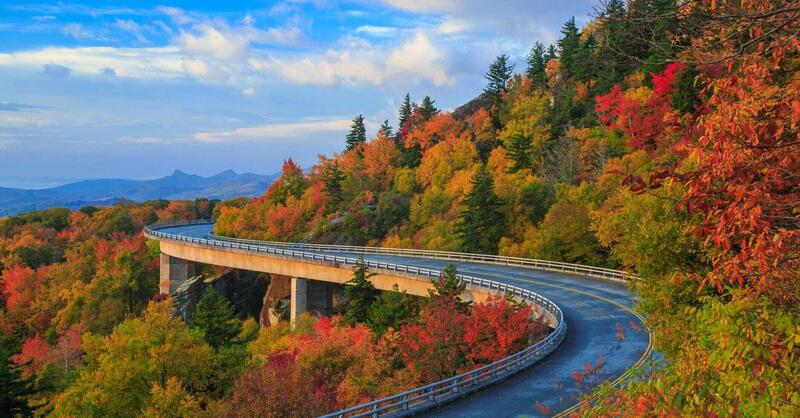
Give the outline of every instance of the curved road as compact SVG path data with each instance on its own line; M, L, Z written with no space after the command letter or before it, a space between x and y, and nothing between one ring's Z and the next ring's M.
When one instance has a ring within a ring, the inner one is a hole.
M624 285L599 280L583 278L560 273L545 272L516 267L464 262L454 262L460 273L507 283L532 290L550 299L562 308L568 327L567 336L560 348L542 361L504 381L428 413L433 416L472 417L488 417L552 416L573 407L581 397L599 383L620 378L631 367L641 363L651 355L651 340L640 316L633 311L635 299ZM410 257L379 255L364 255L365 259L410 265L427 268L443 269L450 261ZM162 228L160 232L206 239L214 226L205 224ZM354 255L351 253L327 252L338 255Z

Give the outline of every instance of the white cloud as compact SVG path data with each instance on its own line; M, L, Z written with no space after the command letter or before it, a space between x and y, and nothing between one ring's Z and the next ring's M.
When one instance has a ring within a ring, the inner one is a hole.
M119 28L125 31L129 32L136 38L138 42L143 43L149 43L149 40L144 36L143 31L143 27L138 24L134 21L129 19L127 20L117 19L115 25Z
M470 29L471 25L467 22L461 19L451 17L447 17L437 28L437 32L444 34L449 35L462 33Z
M276 72L286 79L297 84L332 85L342 82L348 84L369 84L376 85L381 83L384 77L383 70L377 65L381 60L379 53L372 45L365 41L351 38L346 45L339 49L331 49L320 55L314 56L305 56L297 58L271 57L267 59L251 59L250 64L255 69Z
M256 91L255 89L251 87L249 87L242 89L241 92L244 95L249 97L253 97L256 95Z
M154 79L173 78L183 76L184 72L181 57L177 48L173 47L149 48L124 48L100 47L63 48L64 47L5 53L0 53L0 67L7 67L26 68L32 71L42 68L46 65L57 63L61 66L67 66L74 74L89 75L97 75L101 73L107 68L113 68L117 76L147 79Z
M175 24L180 25L185 25L191 23L195 21L195 19L187 14L184 10L176 7L164 6L158 6L156 10L168 16Z
M77 40L89 39L93 37L93 34L84 28L81 24L75 23L71 23L64 26L63 29L63 33L74 38Z
M398 9L418 13L436 13L453 12L461 9L463 1L453 0L427 0L423 1L415 0L384 0L384 3Z
M178 38L178 43L186 50L191 53L209 55L218 59L229 59L240 58L244 56L249 45L249 41L244 37L227 35L222 33L215 28L209 25L204 25L197 30L195 34L183 32Z
M256 70L276 72L289 81L299 84L321 85L328 86L341 83L354 85L361 84L379 85L389 79L408 78L416 82L429 81L438 86L453 84L447 72L447 60L445 54L436 47L424 33L417 33L414 37L386 53L383 48L377 48L367 41L351 38L341 49L328 49L325 53L315 56L306 56L295 58L277 57L273 56L266 59L250 58L250 65Z
M163 138L150 136L122 136L117 139L120 142L138 144L161 144L169 142Z
M255 23L255 18L254 20L253 16L249 13L248 12L242 20L242 22L244 25L251 26Z
M363 25L356 28L356 33L364 33L375 36L388 36L394 34L398 29L394 27L381 26L367 25Z
M395 9L418 14L435 15L446 18L439 30L443 32L454 28L450 19L469 25L473 32L480 28L494 35L500 34L522 38L528 43L538 40L548 43L554 42L556 37L551 28L559 26L572 15L580 21L588 16L596 4L596 0L573 0L557 3L550 0L429 0L425 1L415 0L382 0L383 3Z
M392 51L387 60L387 69L390 75L408 76L417 80L429 80L438 86L454 84L452 79L447 74L446 58L440 50L433 45L428 37L422 33L418 33L414 38L407 41L398 48Z
M252 127L239 128L229 131L201 132L195 133L194 138L199 141L212 143L230 140L263 140L292 138L328 132L343 132L348 130L352 122L350 119L332 119L330 120L320 120L307 122L276 124L268 124Z
M301 32L295 25L284 28L271 28L264 30L249 26L231 27L223 26L218 28L208 23L195 26L191 31L183 31L180 36L176 39L176 43L181 46L189 53L206 55L223 60L239 59L244 57L247 53L251 43L260 44L285 45L295 43L300 36Z
M204 62L200 60L192 59L183 60L183 67L187 73L194 77L198 79L204 79L208 78L211 72L208 65Z

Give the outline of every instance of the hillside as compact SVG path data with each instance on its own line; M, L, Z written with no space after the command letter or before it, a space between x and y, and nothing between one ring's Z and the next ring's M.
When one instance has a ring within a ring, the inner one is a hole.
M102 179L80 181L51 188L34 190L9 188L0 188L0 216L14 215L19 213L56 207L75 209L88 205L111 205L123 199L140 202L155 199L178 200L189 200L197 198L220 199L228 199L240 196L257 196L263 193L278 175L260 175L249 173L238 174L230 169L209 177L204 177L185 173L176 169L172 175L150 180Z

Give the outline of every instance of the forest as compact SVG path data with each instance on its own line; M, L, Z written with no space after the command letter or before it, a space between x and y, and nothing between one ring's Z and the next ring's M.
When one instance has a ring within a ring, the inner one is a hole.
M20 415L103 416L110 414L138 416L249 416L271 410L272 416L311 416L456 374L501 358L547 332L525 307L506 297L472 305L458 298L461 285L450 268L427 298L374 290L365 267L358 266L346 291L347 311L333 318L304 317L298 324L259 328L249 311L208 289L188 323L172 315L169 301L156 297L158 244L142 238L142 226L161 220L214 218L216 234L246 238L474 252L544 259L623 269L642 277L632 285L662 361L649 365L620 387L603 385L588 396L576 416L800 416L800 58L800 5L780 0L609 0L598 3L593 19L582 27L568 19L555 45L533 44L526 62L515 66L505 54L488 65L485 89L472 101L452 111L437 110L435 99L403 97L397 121L387 121L368 139L364 117L357 114L338 154L319 157L319 162L306 170L287 158L280 177L259 199L127 202L110 208L54 209L0 219L2 360L8 364L0 378L0 406Z

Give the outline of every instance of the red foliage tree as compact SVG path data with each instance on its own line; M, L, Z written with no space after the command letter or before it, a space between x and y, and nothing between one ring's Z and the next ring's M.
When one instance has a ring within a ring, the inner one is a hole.
M281 177L270 186L264 196L266 200L274 204L285 203L289 196L293 196L299 198L306 186L304 172L291 158L283 162Z
M659 146L659 138L665 130L664 118L669 110L670 96L675 78L686 66L677 63L673 63L668 65L664 71L658 74L652 74L653 88L649 98L643 101L626 95L619 84L615 85L608 94L596 97L596 111L598 120L608 128L621 130L627 137L629 146L640 149L653 150Z
M282 351L269 355L264 365L248 372L239 380L228 404L229 416L234 417L299 417L318 416L334 410L336 405L332 394L326 391L323 385L310 379L300 373L300 369L296 367L297 351Z
M30 337L25 339L22 345L20 353L12 356L11 358L14 363L23 367L23 371L26 376L38 372L46 364L50 361L51 346L37 333L34 337Z
M36 300L37 293L46 277L47 271L47 267L42 267L36 270L29 267L16 265L8 268L3 272L2 281L2 291L6 301L6 308L10 313L19 312L28 312Z
M444 379L466 369L468 365L463 339L465 327L469 316L459 307L453 298L433 298L422 311L418 323L404 326L399 330L399 345L404 348L400 352L400 356L405 365L416 370L423 383Z
M532 309L530 305L526 304L518 306L501 297L496 297L482 303L475 304L469 318L466 322L463 337L467 348L466 357L476 365L487 364L501 359L525 347L532 336L542 333L545 328L543 324L531 319Z
M700 134L687 137L681 150L689 156L679 179L688 188L682 203L692 213L702 216L702 225L697 231L707 245L716 249L711 252L713 272L702 279L720 290L725 282L748 287L760 292L768 290L775 300L800 302L800 292L795 284L800 270L800 223L798 219L800 196L800 80L797 76L786 78L783 68L796 68L797 58L800 54L800 42L795 38L791 44L775 49L771 55L748 55L736 69L708 74L706 91L709 95L703 113L696 119Z

